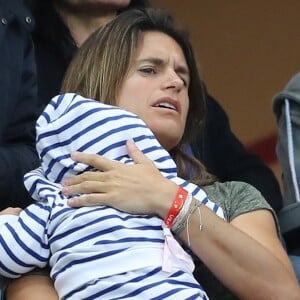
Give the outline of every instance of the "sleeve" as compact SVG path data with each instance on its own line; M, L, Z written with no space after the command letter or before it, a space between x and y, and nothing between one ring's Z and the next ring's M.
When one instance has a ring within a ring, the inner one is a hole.
M207 167L208 171L216 175L221 182L230 181L244 181L254 186L260 191L271 206L277 211L282 207L282 197L279 185L271 169L267 167L257 155L250 153L238 139L231 130L229 121L225 112L215 99L208 95L207 100L207 117L206 126L203 133L197 137L192 144L192 148L195 156Z
M23 175L28 171L38 166L39 162L35 147L35 128L37 100L36 93L36 74L34 58L34 51L30 36L30 32L26 30L26 35L23 31L21 39L19 35L11 37L5 34L7 40L3 46L0 54L3 54L0 61L5 64L0 66L6 70L5 77L1 76L0 89L2 97L2 105L0 113L0 183L1 198L0 201L0 210L9 206L18 206L23 208L32 201L23 184ZM15 38L16 42L9 43Z
M280 229L279 222L277 216L275 212L272 208L267 202L263 196L256 188L249 184L242 182L230 182L231 188L231 208L230 206L231 214L231 220L238 216L248 212L264 209L268 210L273 216L276 226L278 235L280 236Z
M265 209L271 212L273 216L279 233L278 219L275 212L265 199L261 193L254 187L248 183L235 181L228 182L216 182L211 185L203 187L207 193L209 198L216 203L223 209L226 220L230 222L235 218L243 214L257 210Z
M5 277L16 278L21 275L30 271L36 267L42 268L46 266L49 259L50 253L46 231L49 217L50 209L48 205L40 203L36 203L31 205L20 213L19 217L15 216L10 216L4 215L0 217L0 275Z
M230 221L242 214L261 209L268 209L271 213L275 215L273 210L258 190L250 184L242 182L231 182L226 184L229 186L231 203L230 208L231 213L230 214Z

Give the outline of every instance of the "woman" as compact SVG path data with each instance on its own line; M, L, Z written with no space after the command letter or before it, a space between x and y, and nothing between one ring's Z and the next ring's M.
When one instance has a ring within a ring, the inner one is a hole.
M171 153L177 164L180 176L187 177L191 167L186 168L185 159L182 149L204 118L204 104L194 57L185 36L172 31L169 18L159 18L139 12L129 12L119 15L115 31L113 25L106 27L107 34L100 37L95 34L79 52L68 70L63 87L63 91L75 91L82 95L96 99L107 99L108 103L114 104L114 99L119 99L117 105L139 115L152 130L162 145ZM230 223L225 223L203 207L201 216L204 223L204 230L199 233L199 219L196 213L190 220L189 230L192 250L221 281L241 298L252 298L255 289L257 299L277 297L290 294L291 299L299 297L299 288L289 261L280 243L271 211L257 191L245 184L232 183L224 184L216 183L212 185L213 179L201 166L192 164L197 185L207 185L208 194L230 195L232 203L219 203L228 213L233 204L237 206L234 212L227 216ZM152 213L164 218L171 204L175 186L171 186L154 171L152 165L135 149L134 158L138 164L131 166L120 166L101 157L92 155L78 154L77 160L90 164L104 172L98 173L87 173L69 180L63 192L69 195L86 192L91 194L80 199L72 199L71 205L106 204L133 213ZM186 244L188 236L184 230L179 237ZM121 201L124 193L131 195L131 201ZM245 206L254 201L261 203L249 208ZM97 71L106 69L110 78ZM144 202L138 202L140 195L143 195ZM254 199L242 199L252 194ZM116 88L111 90L110 80ZM276 274L277 278L271 278L270 274ZM110 57L109 62L101 57ZM79 78L74 82L74 74ZM165 39L171 42L165 45ZM240 197L237 203L234 197ZM119 47L113 47L117 42ZM196 115L201 110L202 115ZM246 205L243 201L250 201ZM152 25L151 18L155 20ZM88 52L94 49L94 53Z
M151 129L161 143L172 155L178 166L180 175L205 187L209 195L216 198L226 213L228 223L215 216L212 211L201 206L201 220L197 213L192 214L186 223L187 229L180 232L179 237L221 281L239 297L245 299L253 299L253 290L257 299L271 299L276 298L299 299L299 288L290 264L278 238L272 210L256 190L248 185L239 183L230 183L226 184L214 183L214 178L207 173L201 164L187 157L182 150L204 118L204 104L195 62L191 48L184 34L177 30L171 20L164 14L152 10L142 11L134 10L119 16L101 31L101 36L96 32L80 49L66 76L63 90L77 92L83 96L99 100L104 99L106 103L115 104L140 116ZM69 204L74 206L98 204L111 206L130 213L152 214L164 219L171 205L178 186L160 175L149 160L143 156L134 145L129 145L129 153L137 164L129 166L107 160L100 156L76 153L74 159L93 166L103 172L85 173L66 181L63 191L67 196L79 193L90 193L86 197L70 199ZM123 201L125 192L129 201ZM224 203L224 197L228 198L229 203ZM255 200L254 206L247 207ZM229 210L235 205L234 211ZM202 115L196 115L200 110Z

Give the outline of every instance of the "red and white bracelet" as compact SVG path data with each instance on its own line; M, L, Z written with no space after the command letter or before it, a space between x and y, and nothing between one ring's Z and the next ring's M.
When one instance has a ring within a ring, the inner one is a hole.
M199 230L202 231L203 229L202 218L200 208L202 202L198 200L193 198L192 194L188 193L186 190L179 186L177 193L167 214L164 220L166 227L171 229L174 234L177 235L185 229L187 230L187 243L190 248L189 222L190 217L194 214L196 210L198 210L199 218Z
M168 212L165 217L164 222L168 228L172 228L174 221L179 214L185 203L188 198L189 193L184 189L181 187L179 187L177 191L176 195Z

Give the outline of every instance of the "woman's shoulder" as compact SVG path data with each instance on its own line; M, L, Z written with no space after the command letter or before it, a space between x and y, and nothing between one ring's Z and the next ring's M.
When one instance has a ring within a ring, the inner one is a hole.
M233 181L219 182L217 181L212 184L204 187L204 189L208 192L212 194L233 195L242 193L243 194L253 193L261 195L261 194L255 187L248 183L239 181Z
M272 210L270 206L259 191L254 187L248 183L236 181L231 181L227 182L216 182L208 186L203 187L207 193L210 200L218 204L223 208L226 219L230 221L241 214L260 209L265 209Z

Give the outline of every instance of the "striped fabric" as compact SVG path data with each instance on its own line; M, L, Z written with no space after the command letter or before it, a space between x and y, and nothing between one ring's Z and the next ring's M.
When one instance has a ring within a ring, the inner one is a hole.
M204 291L192 276L194 266L190 257L172 236L169 230L164 227L161 219L153 216L128 214L107 206L87 207L75 209L68 206L65 197L61 192L61 180L89 170L90 166L74 162L70 157L70 153L75 150L101 154L105 157L125 163L133 164L126 151L125 141L132 138L138 147L152 160L163 175L185 188L223 219L223 212L218 206L210 201L202 189L177 177L175 164L167 152L163 149L147 126L135 115L115 107L106 105L74 94L65 94L53 98L37 121L37 148L41 161L41 167L25 175L25 184L32 197L38 201L26 209L18 216L0 216L0 273L5 276L14 278L36 267L43 267L49 262L52 269L51 276L61 299L175 299L208 299ZM172 266L167 273L164 265Z

